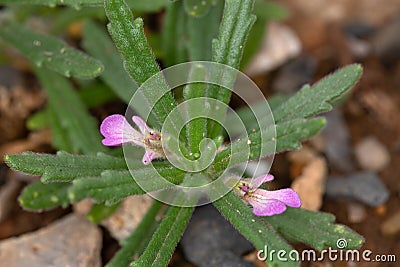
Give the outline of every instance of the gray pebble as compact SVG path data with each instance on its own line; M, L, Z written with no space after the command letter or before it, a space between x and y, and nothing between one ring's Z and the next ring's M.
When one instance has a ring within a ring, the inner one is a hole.
M383 183L380 178L376 173L370 172L360 172L356 173L353 173L348 176L344 177L329 177L327 181L326 190L326 196L336 199L344 198L358 201L373 207L379 206L387 201L389 197L389 191Z

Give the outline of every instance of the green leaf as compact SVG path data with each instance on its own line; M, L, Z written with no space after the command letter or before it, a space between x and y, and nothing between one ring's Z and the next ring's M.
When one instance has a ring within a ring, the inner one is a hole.
M14 154L6 155L6 163L13 169L27 173L42 176L40 180L44 183L53 182L62 182L71 181L77 177L98 176L105 170L126 170L127 168L124 158L114 157L99 153L95 156L79 155L73 155L65 152L59 151L56 155L35 153L31 152L25 152L21 154Z
M263 21L276 20L282 20L287 18L289 14L288 13L287 9L282 5L268 0L256 0L254 6L254 12L257 17L257 19L262 19Z
M49 125L48 122L48 117L49 115L47 110L45 109L44 109L35 113L27 119L26 126L28 130L33 131L39 130L45 128Z
M177 1L172 3L167 7L166 12L163 31L162 35L164 55L164 60L166 67L170 66L187 61L187 35L191 33L186 32L186 27L188 20L186 13L184 11L182 1Z
M303 209L296 209L288 207L287 211L282 214L269 217L263 217L265 221L269 222L274 228L288 239L304 243L320 251L327 247L337 248L337 243L339 239L345 239L347 244L346 249L355 249L360 247L364 243L364 238L346 226L334 223L336 217L331 214L311 211Z
M0 4L22 4L39 5L43 5L47 6L54 7L57 5L64 5L71 6L77 9L78 9L83 6L96 5L101 5L103 1L99 0L0 0Z
M127 4L135 11L148 12L156 12L169 5L170 5L171 0L153 0L149 1L137 0L126 0Z
M220 26L218 39L214 39L212 43L212 60L215 62L228 65L236 69L240 68L239 67L243 52L250 30L256 19L255 15L251 14L254 2L253 0L226 0L222 20ZM208 97L218 99L223 103L228 104L230 100L231 92L229 89L213 85L208 89ZM209 133L211 138L214 138L221 134L221 126L216 123L209 123ZM226 112L226 107L219 109L215 119L222 122Z
M216 0L183 0L183 5L186 12L188 14L193 17L202 17L208 14L212 6L215 5Z
M106 151L106 149L101 143L101 137L98 128L97 122L88 112L82 101L66 79L54 73L50 73L43 69L36 68L35 71L43 87L48 95L48 105L53 110L56 121L67 136L69 144L71 144L72 152L82 152L86 154L93 153L100 151Z
M274 116L276 123L299 118L307 118L315 115L319 113L328 111L332 109L332 102L334 101L351 89L359 79L362 73L362 67L358 64L353 64L340 69L319 81L311 87L307 85L303 86L303 88L273 111Z
M64 8L58 11L51 26L52 26L52 33L62 33L67 27L76 22L91 18L96 19L103 21L105 20L106 15L103 7L89 7L78 10L69 8Z
M0 37L5 41L12 45L28 58L31 62L40 67L42 66L57 72L67 77L74 77L87 79L97 77L103 70L103 66L100 62L78 50L70 47L60 40L54 37L33 32L15 23L3 23L0 28Z
M121 241L121 248L115 255L111 260L111 261L107 263L106 267L128 267L130 262L139 254L139 250L144 246L144 241L148 240L148 235L152 233L152 230L156 227L158 223L157 216L162 206L161 202L154 201L152 205L147 212L140 223L135 230L130 236L125 239Z
M210 61L212 57L212 40L217 37L218 33L219 25L221 18L223 6L223 1L217 1L216 5L211 8L210 12L206 15L199 18L192 16L188 16L186 25L187 25L187 33L188 37L187 46L189 60L193 61L197 61L202 60ZM176 40L170 40L171 43ZM186 3L190 1L185 1Z
M223 197L213 203L222 214L225 217L232 223L234 227L240 231L249 241L253 243L258 250L264 250L266 245L268 247L268 251L274 250L277 252L281 250L285 251L287 256L293 248L283 239L269 222L261 217L256 216L252 213L251 208L246 205L237 197L231 192L230 192ZM299 264L288 257L288 261L284 262L279 261L276 257L271 258L267 256L268 266L283 266L287 267L295 266L299 266Z
M23 4L40 5L44 5L54 7L57 5L65 5L73 7L76 9L80 9L81 7L92 6L98 6L103 4L104 0L0 0L0 4ZM153 0L149 1L137 0L127 0L128 4L136 11L149 12L155 12L160 10L169 4L169 0Z
M69 195L71 202L76 202L88 197L99 203L104 203L107 205L112 205L131 195L144 194L143 187L151 191L155 191L161 189L166 188L167 183L161 183L156 179L161 175L164 179L173 184L180 184L183 180L184 172L168 166L164 167L159 167L155 173L151 166L131 171L116 171L108 170L101 173L101 176L97 177L85 177L73 180L73 186L70 188ZM138 185L136 181L140 181L140 186Z
M139 86L136 83L127 73L124 68L121 56L105 30L91 21L88 21L84 24L83 31L84 38L83 43L83 47L93 56L103 62L106 67L100 77L125 103L128 103Z
M122 54L124 59L124 66L132 78L140 85L141 85L148 79L160 71L159 67L156 62L153 54L147 42L143 29L143 21L140 17L134 20L131 12L129 8L123 0L105 0L105 8L107 16L109 20L108 29L116 45ZM152 111L153 117L152 118L153 127L161 127L166 118L177 105L164 79L161 77L155 81L151 90L143 90L142 93L146 100L153 109ZM163 96L156 104L158 96Z
M224 170L229 166L232 167L238 164L251 160L265 157L274 153L275 146L275 142L272 138L273 131L265 131L265 136L261 136L259 131L249 134L248 138L244 138L231 144L231 146L221 152L216 156L213 167L214 171L218 173ZM324 118L316 118L312 119L299 119L293 120L276 125L276 153L288 150L293 150L301 148L301 142L311 137L324 127L326 122ZM248 155L246 147L250 145L250 150ZM263 153L261 154L261 148L263 148ZM248 144L250 139L251 143Z
M94 204L89 212L86 216L88 219L94 223L98 223L107 218L115 212L120 205L122 203L118 202L120 203L116 203L115 205L107 206L103 204Z
M194 154L200 152L199 146L204 137L203 135L207 129L207 119L203 118L196 118L197 113L198 114L202 114L202 110L204 109L204 101L196 100L194 99L204 97L206 93L207 85L204 83L190 83L185 86L183 90L183 94L184 100L188 100L193 99L192 104L188 105L186 112L187 117L190 121L186 124L187 138L188 142L190 151ZM190 75L189 80L206 80L206 71L202 65L195 65L191 71ZM196 119L191 120L191 118L195 118Z
M108 87L101 83L95 83L93 86L84 88L78 91L79 96L87 107L90 108L97 107L106 103L112 100L116 100L116 96ZM51 112L49 107L43 109L38 111L28 118L26 125L27 128L32 131L39 130L50 126L53 130L53 136L54 132L55 125L51 122L50 113L53 113L53 117L55 111ZM69 150L60 148L53 142L53 146L59 150Z
M163 266L167 266L170 258L194 210L194 207L186 207L170 206L159 226L152 237L146 249L137 261L135 261L129 266L134 267L141 267L146 266L150 267Z
M70 204L67 192L70 184L66 183L57 183L45 185L39 182L26 186L21 194L18 199L22 207L28 210L35 211L39 211L51 209L59 206L66 207Z

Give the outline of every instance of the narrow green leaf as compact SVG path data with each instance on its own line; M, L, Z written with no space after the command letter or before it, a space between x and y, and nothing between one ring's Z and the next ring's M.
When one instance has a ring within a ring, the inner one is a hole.
M43 183L54 182L61 182L71 181L77 177L98 176L105 170L126 170L127 168L124 158L114 157L99 153L95 156L79 155L75 155L60 151L56 155L35 153L31 152L25 152L21 154L11 154L6 156L6 163L13 169L27 173L42 176L41 179Z
M39 130L44 128L48 127L49 123L48 122L49 118L48 117L49 115L47 110L45 109L44 109L35 113L27 119L26 126L28 130L33 131Z
M196 114L202 114L202 110L204 109L204 101L199 101L195 100L192 104L188 105L186 113L188 119L194 118L194 119L189 121L186 126L187 136L190 151L194 154L200 152L199 145L203 138L207 128L207 119L203 118L196 118ZM183 90L183 96L185 100L195 99L197 98L204 97L206 93L207 85L204 83L190 83L185 86ZM191 71L190 75L189 80L206 80L206 71L202 65L195 65Z
M103 62L106 66L100 77L125 103L129 103L130 100L138 87L136 83L128 74L124 69L122 59L120 54L105 30L104 30L93 22L88 21L84 24L83 31L84 38L83 43L83 47L92 55Z
M187 48L188 52L189 60L194 61L204 60L205 61L210 61L212 57L212 40L217 37L218 33L219 25L221 18L223 6L223 1L217 1L216 5L211 8L207 15L200 17L200 18L192 16L187 16L187 33L188 37ZM170 40L171 43L176 40ZM192 1L184 1L187 3ZM170 35L168 37L172 39Z
M72 24L78 21L82 21L82 20L91 18L96 19L103 21L105 20L106 15L103 7L89 7L78 10L69 8L64 8L58 11L51 26L52 26L52 33L60 33ZM103 1L99 1L101 5Z
M214 0L183 0L184 10L185 8L186 13L193 17L202 17L208 14L212 6L213 5L214 5L216 1Z
M93 6L100 6L105 2L102 0L0 0L0 4L22 4L39 5L43 5L53 7L57 5L65 5L73 7L78 10L82 7ZM127 2L134 10L144 12L155 12L160 10L164 7L168 5L170 1L168 0L153 0L149 1L137 0L127 0Z
M251 208L246 205L237 197L231 192L230 192L223 197L213 203L222 214L225 217L232 223L234 227L238 229L249 241L253 243L258 250L265 250L265 246L267 246L269 251L274 250L277 252L281 250L285 251L287 256L294 249L282 238L268 221L256 216L252 213ZM286 267L299 266L299 262L294 261L289 258L288 261L284 262L279 261L277 257L271 258L267 256L268 266L282 266Z
M47 108L48 118L49 118L48 122L51 130L52 145L53 145L55 149L69 152L73 152L75 150L72 141L69 137L69 132L65 130L57 116L56 110L56 107L54 106L49 105Z
M98 223L107 218L115 212L120 205L121 204L120 202L110 206L107 206L103 204L94 204L89 212L86 216L88 219L94 223Z
M70 204L67 192L68 188L71 185L67 183L57 183L45 185L39 182L26 186L21 194L18 199L21 205L25 209L35 211L39 211L51 209L59 206L66 207Z
M287 9L282 5L271 1L261 0L256 0L254 6L254 12L257 17L257 19L263 19L264 21L275 20L280 20L285 19L289 16Z
M277 123L283 121L299 118L307 118L315 115L319 113L329 111L332 107L332 102L344 94L353 87L360 77L362 73L362 67L358 64L353 64L340 69L319 81L311 87L307 85L302 88L302 89L289 99L280 105L274 112L274 117Z
M163 219L158 227L144 252L137 261L135 261L129 266L134 267L141 267L146 266L150 267L163 266L167 266L170 258L194 210L194 207L184 207L170 206L168 209Z
M212 45L212 60L218 63L225 64L237 69L240 68L239 67L243 52L250 30L256 19L255 15L251 14L254 2L253 0L226 0L222 20L220 26L218 39L214 39ZM217 86L210 86L208 93L208 97L218 99L223 103L228 104L230 100L231 92L229 89ZM221 134L221 126L216 123L209 123L209 137L214 138ZM226 112L226 108L220 108L216 117L218 121L223 121Z
M144 241L148 239L148 235L152 233L152 231L158 223L157 216L162 206L161 202L154 201L152 205L147 212L140 223L135 230L130 236L120 242L122 247L108 263L107 263L106 267L128 267L129 265L139 253L139 251L143 245Z
M299 119L286 122L276 125L276 140L272 140L273 131L265 131L266 136L261 136L259 131L249 134L248 138L242 139L231 144L232 145L217 155L214 162L213 169L218 173L224 170L229 166L232 167L238 164L251 160L265 157L274 153L275 143L276 142L276 153L288 150L293 150L301 148L301 142L315 135L319 130L323 128L326 122L324 118L316 118L312 119ZM250 145L250 153L248 154L245 148ZM262 147L264 152L260 154ZM250 139L251 143L248 144Z
M162 34L163 41L164 59L165 64L167 67L170 66L187 61L188 56L187 53L187 35L191 33L185 31L186 26L188 22L188 19L183 7L182 1L175 1L168 6L166 10L163 33Z
M105 0L105 8L107 16L109 20L108 29L116 45L122 54L124 59L124 66L132 78L140 85L141 85L149 78L160 71L159 67L156 62L153 54L147 42L143 29L143 20L140 18L133 20L132 12L123 0ZM168 90L168 86L163 78L160 77L154 84L152 90L143 90L142 92L151 107L154 107L152 111L154 127L161 127L166 118L177 105L172 95ZM157 96L163 96L157 103L152 103L157 100Z
M264 217L264 220L269 222L275 229L290 240L301 242L306 244L320 251L327 247L337 248L337 243L339 239L344 239L346 242L346 249L355 249L360 247L364 243L364 238L346 226L334 223L335 219L335 216L326 213L310 211L303 209L288 208L288 210L282 214L269 217ZM300 224L302 227L298 228Z
M106 103L113 100L117 99L116 95L111 91L108 87L101 83L96 83L93 86L84 88L78 91L79 96L87 107L90 108L97 107ZM51 120L50 108L48 107L38 111L28 118L26 125L27 128L32 131L43 129L51 126L53 133L55 127ZM62 149L53 143L53 146L59 150L69 150L67 149Z
M87 79L97 77L103 70L103 65L97 60L76 49L70 47L60 40L54 37L33 32L20 25L13 23L3 23L0 28L0 36L2 39L15 47L33 63L37 66L41 67L42 66L57 72L67 77L74 77Z
M127 4L135 11L146 12L156 12L169 5L170 5L171 1L169 0L153 0L149 1L137 0L126 0Z
M144 167L144 168L132 171L114 171L108 170L101 173L101 176L97 177L85 177L73 180L73 186L70 188L69 195L71 202L76 202L86 198L91 198L99 203L104 203L107 205L112 205L131 195L141 194L145 193L141 187L142 186L151 191L154 191L165 188L166 183L159 183L156 179L161 175L164 179L173 184L180 184L183 180L184 172L170 167L157 168L157 172L152 171L151 167ZM138 185L135 180L139 180L141 186Z
M99 0L0 0L0 4L22 4L39 5L43 5L47 6L54 7L57 5L66 5L71 6L77 9L78 9L83 6L97 5L101 5L103 1Z
M102 151L106 151L106 149L101 143L101 137L98 128L97 122L94 118L90 116L85 106L82 101L66 79L54 73L50 73L43 69L36 68L36 73L43 87L48 95L48 105L54 112L55 118L62 128L67 134L68 140L72 146L74 152L82 152L86 154Z

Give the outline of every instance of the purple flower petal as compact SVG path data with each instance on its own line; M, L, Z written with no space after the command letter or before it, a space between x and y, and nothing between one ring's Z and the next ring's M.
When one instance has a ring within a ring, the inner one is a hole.
M157 154L148 149L146 149L146 151L142 159L143 164L147 165L151 163L150 162L154 159L158 157Z
M250 183L251 187L255 189L255 188L259 188L263 183L271 181L274 179L274 176L270 174L266 174L255 178L250 179Z
M146 134L145 133L150 131L151 130L143 120L138 116L134 116L133 115L132 120L139 128L142 134Z
M287 188L285 189L277 190L273 191L269 191L261 189L257 189L253 194L255 195L253 196L258 196L260 198L273 200L277 200L284 203L286 205L291 207L298 208L301 206L301 201L299 196L293 189Z
M251 197L248 199L249 205L250 203L253 207L253 213L257 216L270 216L283 213L286 209L286 205L284 203L277 200L269 199L259 199L256 197Z
M126 120L124 116L118 114L114 114L109 116L104 119L100 127L101 134L105 137L102 141L103 145L108 146L117 146L128 142L132 142L135 144L143 147L144 145L141 140L143 139L143 135L141 134L132 127L129 124Z

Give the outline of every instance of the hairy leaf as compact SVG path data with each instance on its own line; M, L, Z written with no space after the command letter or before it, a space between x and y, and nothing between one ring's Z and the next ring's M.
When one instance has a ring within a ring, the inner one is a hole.
M100 203L104 203L107 205L112 205L131 195L142 194L146 194L141 187L142 186L151 191L154 191L165 188L167 183L159 183L156 179L161 175L164 179L173 184L178 184L182 182L185 173L175 168L168 167L162 168L157 168L157 172L151 171L151 167L146 167L144 168L132 171L114 171L110 170L102 172L101 176L97 177L85 177L73 180L73 186L70 188L69 195L71 202L79 201L85 198L90 198ZM140 185L135 182L140 180Z
M287 256L293 248L284 240L269 222L261 217L255 216L252 212L250 208L231 192L230 192L223 197L213 203L222 214L225 217L232 223L234 227L238 229L248 240L254 244L257 249L262 250L267 246L269 251L274 250L277 252L281 250L286 252ZM288 261L284 262L279 261L277 257L269 258L267 256L268 266L299 266L299 263L290 258Z
M146 266L150 267L163 266L167 266L170 258L194 210L194 207L186 207L170 206L159 226L153 235L146 249L139 259L131 264L132 267L139 267Z
M251 14L254 2L253 0L226 0L222 20L220 26L218 38L213 40L212 47L212 60L215 62L228 65L238 70L243 52L250 30L256 19L255 15ZM208 97L218 99L223 103L228 104L230 100L231 91L228 89L214 85L208 89ZM216 123L209 123L209 137L214 138L221 134L221 126ZM220 108L216 114L216 121L223 121L226 112L226 108Z
M298 118L307 118L323 112L329 111L332 107L332 102L347 92L359 79L362 73L362 67L358 64L353 64L346 67L342 68L319 81L311 87L306 85L298 92L286 101L284 102L273 111L274 117L277 123Z
M296 209L288 207L288 210L282 214L269 217L264 217L264 220L269 222L275 229L287 238L294 241L298 241L306 244L320 251L326 247L338 248L337 243L339 239L344 239L346 243L345 249L355 249L360 247L364 243L364 238L346 226L334 223L336 217L331 214L311 211L303 209Z
M28 210L39 211L51 209L59 206L66 207L68 206L70 202L68 196L68 189L70 185L69 183L57 183L45 185L40 182L36 182L25 187L18 199L22 207Z
M27 173L41 176L41 179L43 183L64 181L70 181L78 177L99 176L104 170L126 170L127 168L125 161L123 158L109 156L102 153L97 154L96 156L78 155L73 155L65 152L59 151L56 155L35 153L31 152L25 152L21 154L11 154L6 156L6 163L13 169Z
M132 78L140 85L141 85L148 79L160 71L159 67L156 62L153 54L147 42L143 29L143 21L140 17L134 20L130 10L123 0L105 0L105 8L107 16L109 20L108 29L116 45L122 54L124 59L124 66ZM142 91L143 95L150 106L155 108L152 110L154 127L160 127L176 105L176 103L172 95L168 90L169 89L164 79L158 78L155 82L151 89ZM163 96L156 104L158 96Z
M265 131L265 136L261 136L259 131L249 134L248 138L244 138L231 144L231 146L221 152L216 156L213 167L216 172L224 171L229 165L231 167L244 162L273 154L275 152L281 152L287 150L293 150L301 148L301 142L315 135L325 124L325 119L321 118L315 118L313 119L298 119L282 123L276 125L276 140L274 140L271 131ZM248 154L246 148L248 146L251 148ZM264 148L261 155L261 148Z
M67 77L88 78L93 78L99 75L103 70L103 65L97 60L76 49L70 47L60 40L54 37L33 32L20 25L13 23L3 23L0 28L0 37L7 42L15 47L33 63L39 67L43 66L59 73Z
M135 230L130 236L120 242L122 247L115 255L107 264L106 267L128 267L135 257L139 255L140 249L145 245L143 244L153 232L158 223L157 216L162 206L161 202L154 201L152 205L147 212L140 223Z

